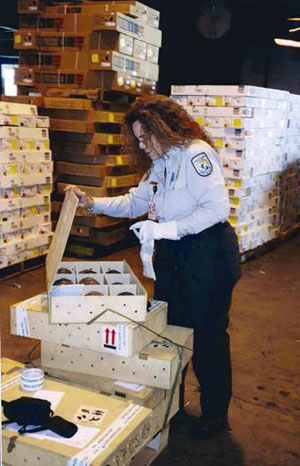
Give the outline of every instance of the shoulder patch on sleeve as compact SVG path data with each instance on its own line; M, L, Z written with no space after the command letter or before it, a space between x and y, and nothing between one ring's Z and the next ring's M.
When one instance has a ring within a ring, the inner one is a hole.
M205 152L201 152L203 153L198 154L191 159L191 162L196 172L201 176L205 177L209 176L212 172L213 170L213 166L210 160Z

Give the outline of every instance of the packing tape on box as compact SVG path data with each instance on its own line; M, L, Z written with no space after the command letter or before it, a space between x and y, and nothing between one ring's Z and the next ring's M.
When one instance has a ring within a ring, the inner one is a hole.
M21 375L21 389L24 391L33 392L39 390L43 388L44 380L44 373L42 370L37 368L32 368L34 369L26 369L22 370Z

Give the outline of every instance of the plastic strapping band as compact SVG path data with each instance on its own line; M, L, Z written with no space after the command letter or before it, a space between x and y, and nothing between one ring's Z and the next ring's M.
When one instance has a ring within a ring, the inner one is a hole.
M165 414L162 430L164 430L168 424L168 420L171 408L174 398L176 388L180 373L182 368L183 352L183 347L178 346L177 348L179 357L178 364L174 381L171 390L170 398L168 404Z
M142 323L137 321L114 310L108 308L103 311L94 317L94 318L87 322L87 326L93 323L99 318L103 316L106 312L111 312L119 316L120 317L124 318L133 323L139 326L152 333L156 336L163 339L168 342L179 348L186 349L192 352L194 350L190 348L183 345L180 345L172 340L156 332Z
M131 322L136 324L141 327L149 331L155 335L169 342L177 347L178 357L179 355L177 368L175 378L171 388L171 392L170 397L167 408L165 413L163 425L162 430L167 426L169 416L173 400L174 400L175 391L176 387L182 367L183 355L183 349L186 349L192 352L194 350L190 348L183 345L180 345L172 340L154 331L140 322L138 322L118 312L111 309L106 309L99 314L88 322L87 321L87 325L89 325L96 321L99 317L103 316L107 312L111 312L119 316L127 319Z

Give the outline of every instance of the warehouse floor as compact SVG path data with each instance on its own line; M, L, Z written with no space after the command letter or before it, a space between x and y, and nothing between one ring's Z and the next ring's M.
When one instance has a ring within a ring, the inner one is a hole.
M300 236L299 234L269 253L257 259L249 261L243 265L243 277L236 288L233 301L231 321L232 353L234 373L234 395L230 411L230 421L232 433L221 434L215 438L203 441L193 441L188 437L186 425L172 424L168 449L154 462L155 466L178 465L223 466L296 466L300 464L300 314ZM45 290L45 269L41 268L0 283L2 330L2 356L12 358L24 362L29 351L34 345L35 341L9 335L9 305L32 296ZM194 416L199 416L197 385L190 370L188 376L186 391L187 396L186 411ZM141 268L138 255L138 248L133 248L111 255L109 259L119 260L125 258L141 279ZM152 291L152 284L150 280L142 279L150 295Z

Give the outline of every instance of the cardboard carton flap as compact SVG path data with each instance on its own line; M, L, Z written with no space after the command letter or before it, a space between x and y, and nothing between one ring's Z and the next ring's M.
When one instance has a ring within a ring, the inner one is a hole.
M76 195L68 190L65 196L58 222L56 228L46 260L46 272L47 290L50 291L56 272L63 256L72 225L76 210L79 201Z

